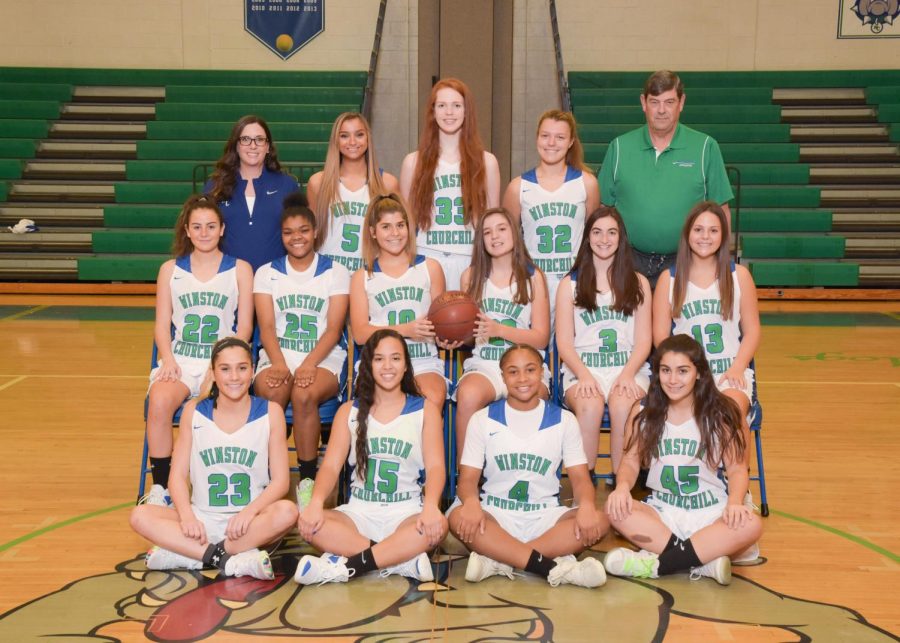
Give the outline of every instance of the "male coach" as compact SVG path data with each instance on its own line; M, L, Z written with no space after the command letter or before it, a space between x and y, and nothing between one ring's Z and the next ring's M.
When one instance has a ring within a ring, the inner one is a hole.
M718 144L713 138L679 123L679 117L684 106L685 98L682 81L673 71L656 71L647 79L640 100L648 125L620 135L611 142L603 162L599 177L602 204L617 207L623 217L634 252L636 268L655 286L658 275L674 263L681 230L688 211L697 203L704 200L713 200L721 204L730 217L727 203L733 196Z

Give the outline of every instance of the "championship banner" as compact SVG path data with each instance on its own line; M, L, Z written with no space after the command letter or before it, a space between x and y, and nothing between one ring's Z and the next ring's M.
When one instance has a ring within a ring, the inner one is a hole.
M837 39L884 38L900 38L900 0L838 0L838 26Z
M245 29L277 55L286 60L324 30L324 0L245 0Z

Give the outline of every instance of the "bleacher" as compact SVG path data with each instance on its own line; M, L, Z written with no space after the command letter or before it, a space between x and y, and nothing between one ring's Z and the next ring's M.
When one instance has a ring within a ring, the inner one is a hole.
M687 98L680 122L716 137L734 180L740 175L739 252L760 287L900 287L900 71L855 71L769 72L681 72ZM573 72L568 75L573 105L588 164L599 168L610 139L645 123L638 96L649 72Z
M4 234L0 239L0 278L9 280L100 281L154 281L159 264L169 256L172 227L181 203L195 189L199 189L220 154L234 122L245 114L254 113L268 120L282 163L303 182L323 163L332 122L340 112L360 109L366 72L289 72L24 68L0 68L0 225L11 226L22 218L35 219L41 231L24 235Z

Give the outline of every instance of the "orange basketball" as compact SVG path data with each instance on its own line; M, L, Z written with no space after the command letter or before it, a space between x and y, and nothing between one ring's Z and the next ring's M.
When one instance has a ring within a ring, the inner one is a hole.
M439 338L449 341L469 341L473 336L475 324L479 310L477 305L464 291L447 291L433 301L428 312L428 319L433 323L435 332Z

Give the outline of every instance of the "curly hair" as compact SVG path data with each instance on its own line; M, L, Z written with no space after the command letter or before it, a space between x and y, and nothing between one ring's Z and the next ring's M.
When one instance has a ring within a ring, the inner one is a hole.
M251 124L257 124L263 129L268 140L269 149L264 162L266 169L272 172L281 172L282 168L277 155L277 149L269 128L264 119L255 115L245 115L236 122L224 146L222 155L216 163L214 171L211 177L212 185L208 193L216 202L226 201L232 198L237 183L237 179L240 167L240 159L237 151L238 141L245 127Z
M369 412L374 401L376 385L372 369L373 354L384 338L393 338L399 341L403 348L405 371L400 384L400 389L408 396L423 396L415 380L415 375L406 342L398 332L389 328L381 328L373 333L362 347L354 389L354 398L357 404L357 431L355 444L356 460L356 475L360 481L366 480L367 463L369 454L367 436L367 427Z
M670 400L660 385L659 373L661 361L668 353L684 354L697 369L697 379L693 391L693 414L700 433L700 453L704 455L706 463L714 470L724 458L729 456L732 461L743 461L747 446L743 432L740 412L736 403L718 390L702 347L689 335L679 334L667 338L658 347L652 362L652 376L645 406L635 417L632 431L625 447L626 452L636 444L642 467L649 467L651 460L659 458L659 442L664 432Z

